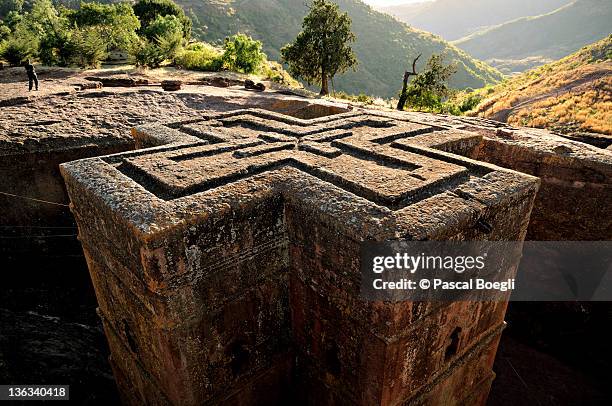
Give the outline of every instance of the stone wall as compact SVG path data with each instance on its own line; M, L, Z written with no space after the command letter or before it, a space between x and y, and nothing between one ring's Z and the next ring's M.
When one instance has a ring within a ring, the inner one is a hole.
M482 144L470 155L474 158L536 176L541 179L542 185L537 197L527 239L537 241L595 241L612 239L612 218L609 214L612 206L612 153L582 143L566 140L542 130L525 129L519 131L499 130L492 134L485 133Z
M128 139L119 137L115 139L88 137L81 139L64 139L33 143L5 142L0 141L0 193L0 209L3 213L0 217L0 231L3 238L0 241L0 257L11 262L34 261L50 257L60 257L68 255L80 255L81 250L76 237L76 225L68 207L69 201L59 169L61 163L84 158L115 153L133 149L134 143Z
M506 308L506 302L401 303L365 302L359 298L359 243L397 239L470 240L523 240L539 182L536 178L455 155L476 150L483 136L447 126L375 113L349 112L308 121L259 110L244 110L207 116L199 120L142 126L134 131L137 145L150 149L61 165L112 352L112 364L125 401L130 404L236 404L272 404L296 397L312 404L484 404L493 375L491 370Z
M73 138L32 140L4 131L0 136L0 267L2 274L0 293L0 379L3 383L16 382L36 382L40 384L56 384L61 381L71 385L71 399L80 404L114 403L119 401L108 363L108 351L99 319L95 314L96 300L78 239L76 224L68 206L69 202L64 183L59 171L59 164L77 159L126 151L133 148L134 142L126 137L84 136L80 139Z
M528 128L515 128L502 123L484 119L460 117L449 117L416 113L406 113L401 116L441 126L447 126L457 130L468 131L481 136L481 141L467 149L455 150L455 153L538 177L542 182L535 204L526 239L536 241L595 241L612 239L612 218L609 214L612 203L612 155L610 151L576 141L572 141L544 130ZM384 113L397 116L397 113Z
M530 240L571 241L606 241L612 239L612 152L591 145L569 140L544 130L525 128L515 128L499 122L477 118L451 117L418 113L382 113L401 119L411 119L473 133L481 136L480 141L452 151L459 154L539 177L541 185L535 201L526 238ZM587 371L594 376L606 377L612 365L612 351L609 345L612 335L603 332L601 327L610 323L612 304L605 302L512 302L506 316L510 324L509 334L534 348L553 355L577 369ZM519 272L538 271L522 267ZM435 141L428 140L434 148ZM585 267L584 272L590 272L589 268Z

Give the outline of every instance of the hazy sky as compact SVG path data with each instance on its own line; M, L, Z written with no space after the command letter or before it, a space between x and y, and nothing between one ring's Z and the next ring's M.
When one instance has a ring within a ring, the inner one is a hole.
M364 0L364 2L374 6L385 6L401 4L412 3L416 3L426 1L432 1L430 0Z

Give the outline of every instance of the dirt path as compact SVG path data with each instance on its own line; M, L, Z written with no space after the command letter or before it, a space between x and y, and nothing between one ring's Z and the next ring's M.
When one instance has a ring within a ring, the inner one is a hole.
M552 97L557 97L562 94L577 90L586 85L610 75L610 71L595 71L587 74L578 80L561 87L554 89L542 94L523 100L520 102L507 109L503 109L493 114L489 117L494 120L504 122L508 122L509 117L520 110L528 106Z

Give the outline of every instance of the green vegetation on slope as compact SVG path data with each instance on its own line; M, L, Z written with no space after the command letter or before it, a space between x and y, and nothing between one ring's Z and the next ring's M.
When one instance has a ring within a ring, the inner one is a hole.
M536 57L551 60L558 59L573 52L610 34L612 27L610 23L612 19L612 0L577 0L552 12L544 15L523 18L502 24L471 35L453 43L475 57L485 60L496 59L495 64L501 64L505 60L519 60L531 57Z
M283 62L287 64L289 72L293 75L304 80L308 83L321 85L320 95L329 95L329 81L339 74L355 68L357 60L351 46L355 40L355 36L351 28L351 20L346 12L341 12L337 4L328 0L313 0L308 14L304 19L302 26L303 30L298 35L295 41L280 49Z
M75 0L29 0L25 3L20 0L12 3L5 22L0 19L0 57L12 65L20 65L28 59L41 62L46 65L92 67L98 67L116 48L126 52L130 62L147 67L157 67L168 64L193 70L214 71L224 70L255 75L293 87L299 87L299 83L292 78L279 63L268 61L261 43L244 34L236 34L226 38L222 48L199 42L188 42L191 31L191 20L185 16L183 9L171 0L139 0L133 7L129 3L104 0L103 4L99 2L80 2L78 7L68 7Z
M547 128L566 133L571 133L585 131L612 134L612 35L560 60L529 71L510 79L492 88L479 90L470 94L471 98L478 97L484 99L469 115L476 115L504 121L514 125Z
M388 15L376 11L359 0L336 0L342 11L346 11L352 19L354 32L357 38L353 48L359 61L357 72L349 72L334 79L335 89L355 94L363 93L386 97L395 97L399 92L404 71L416 55L423 53L419 70L433 54L444 54L446 62L456 62L458 70L451 80L450 85L455 88L480 87L496 82L503 77L499 72L432 34L411 28ZM239 32L244 32L263 42L265 51L271 59L280 59L279 51L285 45L293 41L300 30L302 21L307 11L304 0L206 0L202 1L188 0L178 0L193 21L193 35L205 41L220 44L226 36Z
M538 15L549 12L569 3L572 0L460 0L436 0L429 3L405 4L386 7L381 10L395 16L400 20L420 29L439 35L448 40L455 40L470 34L485 27L499 24L522 17Z

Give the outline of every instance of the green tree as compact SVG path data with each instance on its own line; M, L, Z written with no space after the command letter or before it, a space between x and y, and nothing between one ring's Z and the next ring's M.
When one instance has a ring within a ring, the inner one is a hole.
M8 15L6 19L11 32L2 50L2 56L14 65L21 64L24 60L39 56L39 44L44 43L49 44L53 42L49 37L52 35L59 35L63 33L62 21L52 3L48 0L36 0L32 6L31 11L22 14L13 10ZM45 56L50 56L53 52L48 52Z
M225 51L221 59L223 64L224 68L234 71L248 73L254 73L259 70L262 64L266 59L266 55L262 50L262 43L244 34L239 33L227 39L226 37L224 47Z
M31 11L23 14L23 18L21 22L29 30L40 37L51 34L67 27L68 21L65 17L60 15L51 0L34 0Z
M75 29L72 33L70 40L69 47L71 51L71 62L81 67L98 67L102 61L108 57L107 38L104 31L100 30L97 26L86 26L83 28Z
M23 20L23 16L20 12L12 11L6 15L6 16L3 21L6 26L12 31L16 28L17 24Z
M24 0L0 0L0 18L4 18L6 16L11 12L21 13L24 5Z
M442 107L443 100L451 95L451 90L448 86L448 80L458 70L454 64L444 66L443 61L443 56L439 55L432 55L428 62L424 71L416 75L408 87L404 95L400 95L400 97L405 96L407 104L414 109L421 110L439 111Z
M81 10L71 10L61 6L57 10L50 0L35 0L29 11L17 16L10 14L13 29L3 47L2 53L9 62L18 64L29 58L38 58L43 64L66 66L76 64L83 67L96 66L107 57L110 46L127 46L131 43L139 40L135 32L140 24L129 4L104 5L97 3L81 3ZM179 33L183 27L177 22Z
M155 20L149 24L144 32L144 36L136 47L134 54L137 65L145 66L154 68L160 66L165 60L173 58L181 48L183 41L183 34L181 21L175 15L168 15L166 16L157 16Z
M29 13L25 14L23 19L19 24L23 24L24 28L39 38L38 57L45 65L60 65L64 66L68 65L71 57L69 43L70 39L69 20L58 12L50 0L35 0L32 9Z
M321 95L329 94L328 85L328 80L339 74L344 72L351 68L355 69L358 62L350 44L355 41L355 36L351 30L351 20L347 13L340 12L338 5L327 0L313 0L308 15L304 18L301 31L293 43L287 45L281 49L282 58L288 65L288 69L291 75L305 79L308 84L316 83L321 85Z
M51 65L68 66L75 51L71 46L71 38L72 32L66 29L59 28L55 31L50 32L45 35L40 37L38 52L38 57L43 64L51 66Z
M166 15L164 16L158 15L146 28L143 33L143 36L151 40L159 37L170 36L174 36L178 37L183 38L182 33L182 24L179 18L173 15Z
M2 52L0 56L7 60L12 65L17 66L23 63L25 60L33 58L36 56L38 47L38 38L26 30L19 29L19 32L13 32L2 46Z
M166 16L171 15L177 17L181 23L184 38L188 40L191 36L192 22L185 14L182 8L171 0L139 0L133 7L134 12L139 19L141 24L140 33L144 33L148 28L150 24L154 22L158 16Z
M7 26L0 20L0 43L6 40L10 36L11 32L10 28Z
M93 39L93 33L97 31L104 39L107 51L115 48L122 49L129 49L138 39L136 32L140 27L140 22L136 16L131 6L127 3L104 4L93 2L89 3L81 2L79 9L70 11L68 17L72 25L75 25L80 28L91 27L96 28L87 31L87 36Z

